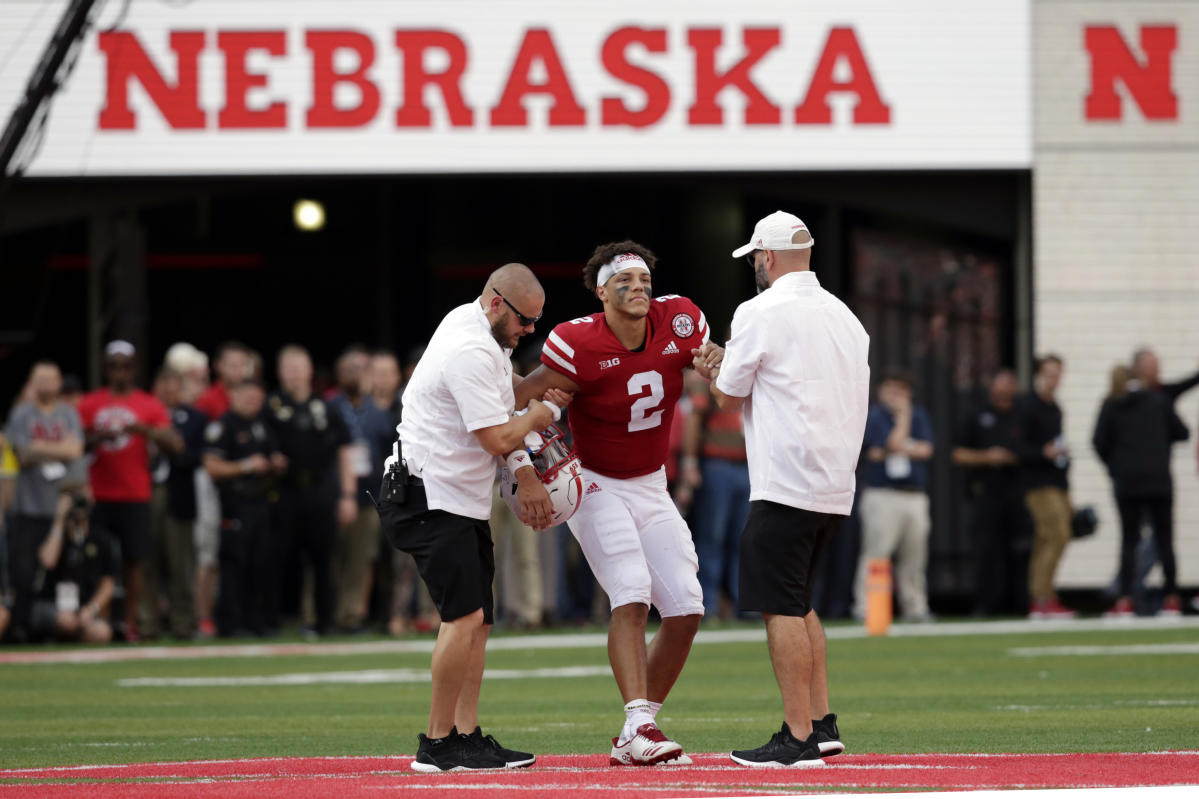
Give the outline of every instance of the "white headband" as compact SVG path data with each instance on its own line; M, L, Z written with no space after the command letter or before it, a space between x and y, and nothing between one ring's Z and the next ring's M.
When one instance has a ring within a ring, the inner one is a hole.
M603 285L616 274L627 269L639 269L649 273L649 268L643 259L634 253L620 253L613 260L600 268L597 278L597 285Z

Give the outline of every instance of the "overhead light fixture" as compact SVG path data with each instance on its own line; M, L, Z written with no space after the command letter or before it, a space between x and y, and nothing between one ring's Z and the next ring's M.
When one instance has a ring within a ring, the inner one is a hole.
M293 211L294 226L303 231L316 231L322 229L325 223L326 216L323 204L316 200L308 199L301 199L296 201Z

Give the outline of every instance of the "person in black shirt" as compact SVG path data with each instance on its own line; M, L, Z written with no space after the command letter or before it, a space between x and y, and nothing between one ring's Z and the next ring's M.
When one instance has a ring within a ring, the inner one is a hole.
M50 634L60 640L106 643L112 640L112 627L108 620L109 606L115 590L116 561L111 536L90 523L90 503L86 495L81 492L61 495L50 531L38 550L40 587L32 609L32 626L36 634Z
M333 583L332 560L339 527L350 523L358 517L357 481L352 462L351 439L342 414L313 393L313 366L307 350L295 345L287 345L279 352L277 364L280 389L268 398L266 416L290 465L282 481L277 513L278 540L273 548L280 564L298 563L295 558L307 558L314 574L315 633L323 635L331 631L334 620L335 588ZM272 589L274 597L289 585ZM291 574L300 574L299 569L288 569Z
M1092 440L1096 452L1106 465L1111 477L1121 521L1122 539L1119 575L1119 596L1109 615L1119 617L1133 616L1134 611L1131 599L1136 548L1141 538L1141 521L1148 519L1164 578L1162 614L1180 615L1181 602L1177 592L1175 559L1173 543L1173 489L1170 468L1170 451L1173 444L1189 437L1189 431L1174 410L1171 396L1160 388L1156 390L1130 377L1130 371L1122 364L1113 369L1111 390L1100 410Z
M966 484L974 521L972 527L976 534L977 578L978 593L976 598L975 615L984 616L1005 612L1023 612L1027 593L1028 543L1026 539L1026 514L1017 468L1014 403L1018 387L1017 378L1011 370L1005 369L998 372L990 381L988 401L968 415L961 428L953 454L953 463L967 469Z
M1062 413L1055 396L1062 376L1063 362L1057 355L1046 355L1035 361L1034 390L1021 398L1017 405L1015 439L1026 503L1034 523L1034 537L1029 572L1030 618L1069 618L1077 614L1061 604L1054 590L1054 577L1063 553L1071 538L1072 509L1068 494L1067 470L1071 459L1062 435Z
M277 564L271 562L269 547L271 500L276 476L287 468L287 460L280 452L275 436L262 413L265 393L260 383L251 379L232 386L230 392L231 410L207 428L203 465L219 488L222 517L220 548L220 588L217 606L217 625L221 634L226 636L248 631L261 636L266 631L264 615L265 592L262 585Z

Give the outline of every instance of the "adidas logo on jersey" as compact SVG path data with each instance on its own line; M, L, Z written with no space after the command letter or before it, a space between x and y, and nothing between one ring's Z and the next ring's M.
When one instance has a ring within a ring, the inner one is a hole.
M602 490L596 482L592 482L586 490L585 495L590 495L594 493L598 493Z
M666 355L679 354L680 351L675 342L671 340L666 348L662 351L661 355Z

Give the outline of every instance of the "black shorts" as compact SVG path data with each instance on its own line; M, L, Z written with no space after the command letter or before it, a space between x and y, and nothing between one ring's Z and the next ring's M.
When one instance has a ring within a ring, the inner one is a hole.
M91 523L106 530L119 542L122 560L126 563L140 563L146 559L149 551L150 529L150 503L128 502L96 502L91 515Z
M420 574L443 621L452 621L483 609L485 624L494 624L494 601L492 588L495 572L494 549L488 522L437 510L414 510L385 500L377 506L382 529L392 546L413 556Z
M765 500L755 500L750 503L750 508L740 542L739 603L741 610L789 616L804 617L811 609L812 580L820 557L832 536L839 530L845 517L800 509Z

